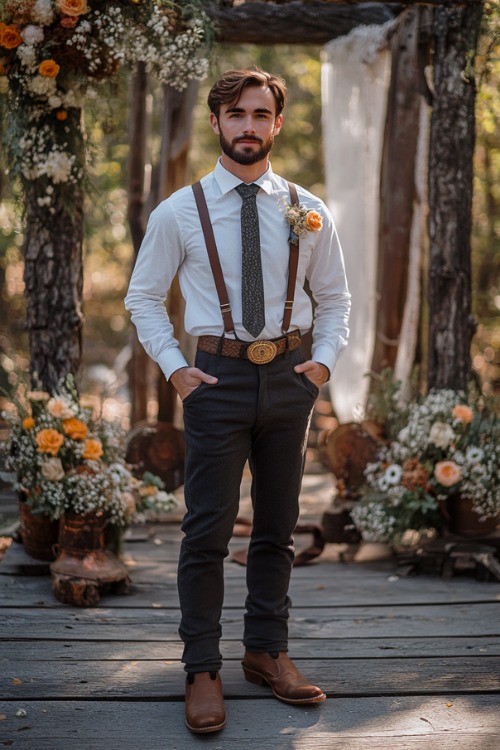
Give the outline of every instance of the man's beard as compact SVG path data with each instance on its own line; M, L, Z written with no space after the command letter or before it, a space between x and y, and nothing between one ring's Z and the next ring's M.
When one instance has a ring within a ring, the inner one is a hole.
M272 148L274 143L274 136L271 136L265 143L259 138L250 136L235 140L231 144L224 136L220 129L220 143L222 151L230 158L237 163L244 165L252 165L262 160L268 155ZM240 140L252 140L260 144L260 148L256 151L249 149L247 152L235 149Z

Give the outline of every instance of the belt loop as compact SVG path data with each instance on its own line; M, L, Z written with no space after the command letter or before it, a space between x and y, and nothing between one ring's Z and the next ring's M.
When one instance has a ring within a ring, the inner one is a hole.
M220 337L217 347L217 352L216 352L219 357L221 357L222 353L222 350L224 342L225 337L224 336L224 332Z

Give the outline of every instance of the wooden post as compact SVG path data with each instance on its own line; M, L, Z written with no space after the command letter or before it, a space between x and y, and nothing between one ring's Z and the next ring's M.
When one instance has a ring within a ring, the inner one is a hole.
M470 373L470 345L475 326L471 313L471 214L473 175L473 157L475 137L475 88L473 66L482 14L482 5L470 5L463 7L440 7L435 10L433 33L434 39L433 77L434 85L434 99L431 122L429 156L429 280L428 284L429 314L428 388L466 389Z
M186 185L188 181L188 156L192 130L193 116L199 85L197 81L191 81L181 93L169 86L164 86L164 108L162 128L162 144L159 171L157 202L164 199L176 190ZM169 293L167 304L168 313L174 329L174 334L179 341L183 350L189 346L188 336L183 327L184 303L176 276ZM173 423L176 409L177 393L171 383L167 382L161 370L158 379L158 421Z
M411 7L402 15L396 32L391 40L392 63L381 170L380 189L379 253L378 257L376 335L371 368L375 372L395 365L406 297L410 241L414 204L415 182L415 161L419 132L419 114L420 106L419 25L420 9Z
M144 63L139 63L131 83L131 107L129 123L129 131L130 149L128 166L129 188L128 216L134 250L134 258L136 258L145 232L145 214L144 177L146 161L148 77ZM132 353L128 368L131 403L131 411L130 420L132 425L147 418L148 386L147 372L149 365L149 358L139 341L134 327L132 327L130 334Z

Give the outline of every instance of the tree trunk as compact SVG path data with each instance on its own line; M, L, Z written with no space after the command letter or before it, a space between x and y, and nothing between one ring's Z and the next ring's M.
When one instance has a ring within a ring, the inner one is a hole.
M419 42L419 8L412 8L405 12L391 41L392 65L381 169L379 239L377 283L377 298L376 335L371 368L375 373L395 365L405 305L408 276L409 253L415 191L415 162L419 132L420 89Z
M60 380L70 373L77 374L81 360L82 342L81 338L83 319L81 305L83 280L82 257L83 227L83 206L84 194L81 186L68 183L54 188L53 213L45 206L39 206L40 190L38 183L34 182L26 186L26 231L23 250L25 262L24 278L27 301L27 324L30 352L30 374L33 385L37 382L44 390L54 393ZM73 110L68 123L73 132L79 134L79 146L83 160L83 135L81 129L81 112Z
M473 181L473 157L475 137L475 86L472 69L483 9L479 6L436 8L433 32L434 40L433 78L434 82L434 99L431 122L429 157L429 322L428 388L466 389L470 372L470 345L475 326L471 313L471 212Z

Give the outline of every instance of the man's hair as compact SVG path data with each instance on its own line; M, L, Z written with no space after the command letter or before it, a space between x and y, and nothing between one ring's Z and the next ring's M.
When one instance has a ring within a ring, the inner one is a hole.
M250 69L230 70L225 72L210 90L207 101L211 112L218 118L221 104L235 104L240 98L244 89L251 86L262 87L269 87L274 97L276 105L276 117L282 112L286 103L286 83L281 77L272 75L256 67Z

